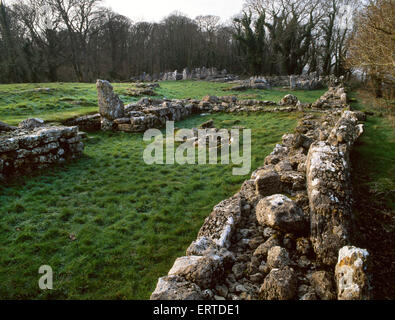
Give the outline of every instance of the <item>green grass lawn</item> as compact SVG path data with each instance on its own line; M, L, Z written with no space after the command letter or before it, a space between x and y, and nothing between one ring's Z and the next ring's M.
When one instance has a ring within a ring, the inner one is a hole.
M352 166L353 195L355 200L353 204L354 222L353 242L356 246L367 249L371 256L373 298L379 300L395 300L395 279L393 275L395 271L395 257L394 244L395 222L395 131L393 117L391 119L391 108L385 108L383 102L373 98L365 90L360 90L351 95L353 99L352 108L365 111L373 112L373 115L369 115L365 124L365 132L357 141L351 154Z
M357 142L353 152L355 171L359 173L354 178L357 182L356 184L367 189L376 195L376 200L381 202L395 212L395 130L394 125L388 114L379 109L374 107L371 101L364 101L363 97L359 94L352 94L354 102L350 103L353 109L373 112L373 115L368 116L365 125L365 132Z
M16 299L28 298L107 299L147 299L155 286L158 277L165 275L177 256L183 255L190 242L195 239L199 229L214 205L236 193L247 176L232 176L232 165L159 165L149 166L144 163L142 157L144 145L141 134L111 133L94 133L87 143L84 157L77 161L15 182L10 186L0 188L1 221L0 226L0 297ZM265 156L269 154L284 132L291 131L296 124L297 114L228 115L219 114L207 116L196 116L178 123L177 127L194 127L213 117L216 127L229 128L235 123L252 129L252 167L256 168L263 163ZM51 265L54 270L54 290L45 292L38 290L38 267L44 264ZM71 242L70 235L75 235L77 240Z
M147 299L155 287L157 278L166 274L176 258L185 254L186 247L195 239L200 227L215 205L234 194L249 176L232 176L232 165L146 165L143 161L143 150L147 143L142 141L142 134L112 133L97 132L89 135L83 157L76 161L15 180L8 186L0 186L0 299ZM59 121L69 117L98 111L95 84L69 84L54 84L0 85L0 120L13 124L32 116L54 121ZM192 117L176 124L180 128L193 128L210 119L214 119L216 128L228 128L237 125L252 129L252 170L263 164L264 160L284 133L292 131L296 124L299 113L274 114L220 114ZM208 94L222 96L236 93L222 91L230 85L191 81L187 82L162 82L157 96L172 98L201 98ZM54 291L40 291L38 287L39 267L45 264L52 266L54 273ZM282 90L265 91L259 90L239 93L239 97L269 100L278 100L289 92ZM296 91L296 95L303 101L310 102L321 96L323 90L309 92ZM130 84L114 84L115 90L126 103L135 100L123 94ZM32 92L32 88L52 88L51 92Z
M48 121L53 121L58 122L75 116L98 112L97 101L97 94L95 84L75 83L44 83L42 84L22 84L0 85L0 121L15 125L28 117L38 117ZM219 96L230 95L235 95L242 99L253 99L279 101L285 95L289 93L293 93L303 102L313 102L326 91L325 90L303 91L289 91L281 89L267 90L250 90L243 92L224 91L233 86L229 84L216 83L197 81L182 81L180 82L170 81L160 82L161 87L157 89L158 97L175 98L189 98L200 99L206 95L215 95ZM130 103L139 99L126 96L126 89L134 86L131 83L114 83L114 88L124 102ZM34 92L38 88L50 88L50 92Z

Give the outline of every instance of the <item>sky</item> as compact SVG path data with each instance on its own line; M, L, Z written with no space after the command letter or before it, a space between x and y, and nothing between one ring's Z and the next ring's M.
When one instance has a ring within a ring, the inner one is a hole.
M134 21L141 21L158 22L171 13L175 11L181 12L192 18L194 18L199 15L216 15L221 17L223 22L225 22L241 11L244 0L104 0L103 3L106 7L111 7L114 11L130 18Z

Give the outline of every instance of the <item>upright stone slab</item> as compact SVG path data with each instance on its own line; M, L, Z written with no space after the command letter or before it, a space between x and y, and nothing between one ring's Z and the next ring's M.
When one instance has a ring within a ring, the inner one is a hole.
M339 250L338 262L335 269L335 274L339 300L370 300L370 282L367 273L369 261L369 254L367 250L358 248L351 246L345 246Z
M350 149L355 141L363 132L363 127L359 125L355 114L349 111L345 111L334 127L327 141L322 141L313 143L309 150L307 162L307 170L306 174L307 178L308 193L311 215L311 239L313 246L318 258L324 263L331 266L336 264L339 249L349 243L350 225L352 219L352 215L350 171L350 161L349 157Z
M113 121L118 118L122 118L124 115L124 105L118 96L114 93L113 88L109 82L105 80L98 80L96 84L98 93L98 98L99 110L101 117L101 126L102 130L109 130L113 129L114 123Z

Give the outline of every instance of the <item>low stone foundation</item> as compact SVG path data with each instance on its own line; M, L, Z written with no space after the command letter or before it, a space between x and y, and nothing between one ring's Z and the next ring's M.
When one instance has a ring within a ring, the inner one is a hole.
M12 176L31 172L37 169L45 168L56 164L63 163L67 160L77 158L81 156L84 148L79 136L78 127L55 126L41 127L43 126L32 129L18 129L8 132L0 134L0 179L5 180Z
M257 299L280 300L298 299L302 300L369 299L369 279L367 275L368 257L366 250L350 247L349 239L352 217L351 206L352 196L350 180L350 167L349 152L357 138L363 133L363 125L359 123L356 113L338 108L329 111L306 114L300 121L294 133L284 135L282 141L265 160L265 165L254 172L249 180L245 181L239 192L216 206L201 228L196 239L186 251L186 256L177 259L167 276L160 278L151 299L172 299L244 300Z
M101 116L101 128L104 130L115 130L129 132L142 132L152 128L161 128L165 126L166 121L179 121L188 117L194 114L224 112L228 113L249 112L260 112L265 113L302 111L306 109L316 110L341 108L347 106L335 104L320 105L320 108L312 108L312 104L302 104L295 95L287 95L278 102L255 100L239 100L234 96L226 96L222 97L212 96L206 96L202 100L188 99L163 99L143 98L136 102L125 106L118 96L114 93L113 88L109 82L104 80L98 80L97 85L100 116ZM98 126L98 115L93 115L74 119L71 123L79 126L82 130ZM344 92L344 89L338 88L333 88L335 92Z

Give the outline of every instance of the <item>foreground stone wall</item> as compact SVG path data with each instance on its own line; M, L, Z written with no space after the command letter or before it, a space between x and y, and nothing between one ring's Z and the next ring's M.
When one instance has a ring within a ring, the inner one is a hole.
M12 176L31 172L37 169L45 168L56 164L63 163L68 160L77 158L81 156L84 148L77 127L55 126L28 128L14 128L14 130L6 132L0 132L0 179L5 180Z
M213 211L205 221L198 234L197 238L186 251L186 256L177 259L167 276L160 278L151 299L205 299L214 300L260 299L279 300L298 299L302 300L369 299L368 251L350 246L351 221L352 217L349 150L363 131L363 127L359 122L357 113L342 110L340 106L329 111L306 114L300 121L294 133L284 135L282 141L265 160L265 165L257 169L243 185L237 194L214 207Z

